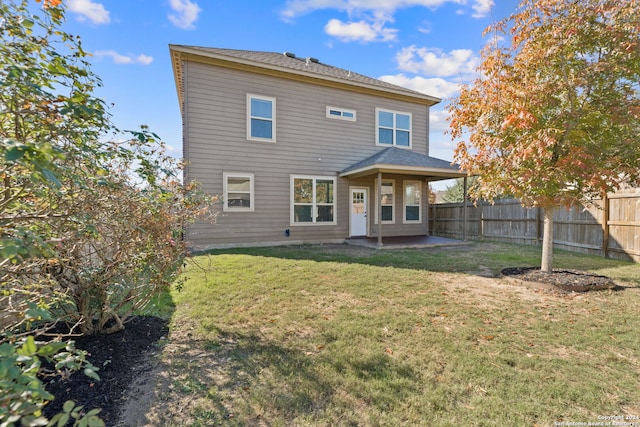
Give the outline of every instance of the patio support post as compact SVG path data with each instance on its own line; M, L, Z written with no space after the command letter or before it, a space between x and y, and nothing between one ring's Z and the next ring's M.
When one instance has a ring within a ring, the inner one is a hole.
M468 213L467 204L467 187L468 181L467 183L467 179L466 175L463 179L463 188L464 186L463 195L463 241L467 241L467 217Z
M382 240L382 172L378 170L377 183L377 191L378 197L376 198L376 202L377 206L376 207L378 214L378 237L377 244L380 248L383 245Z
M429 201L431 194L430 190L429 181L428 179L425 179L426 195L426 207L425 211L426 221L426 235L428 236L430 235L429 228L429 211L430 205Z

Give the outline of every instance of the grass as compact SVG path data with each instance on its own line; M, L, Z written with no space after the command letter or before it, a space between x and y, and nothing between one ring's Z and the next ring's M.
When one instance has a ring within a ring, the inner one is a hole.
M554 266L587 270L607 275L626 287L623 291L563 295L517 286L497 277L503 267L539 265L539 248L490 243L475 243L459 248L381 251L338 245L225 250L195 257L185 273L188 279L182 291L173 293L172 344L164 351L171 377L162 425L235 425L304 426L335 425L370 426L423 425L436 426L553 425L558 422L598 422L598 415L640 415L640 265L557 251Z

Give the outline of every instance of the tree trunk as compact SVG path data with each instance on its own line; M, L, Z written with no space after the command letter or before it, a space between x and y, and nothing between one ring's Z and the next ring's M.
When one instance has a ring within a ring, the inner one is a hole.
M546 272L551 272L553 268L553 208L544 208L544 224L543 235L542 250L541 271Z

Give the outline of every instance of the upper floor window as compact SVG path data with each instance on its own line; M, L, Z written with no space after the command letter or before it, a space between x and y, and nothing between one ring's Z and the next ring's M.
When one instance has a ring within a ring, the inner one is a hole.
M406 113L376 108L376 143L379 145L385 145L403 147L411 147L411 113Z
M254 140L271 141L275 142L276 138L276 99L257 95L247 94L247 139Z
M335 224L335 201L336 181L335 177L293 176L291 176L291 225L316 224Z
M351 121L356 121L356 111L354 110L347 109L336 107L326 106L326 117Z
M223 211L254 211L254 175L249 173L225 173L223 175L223 189L224 193L223 206Z

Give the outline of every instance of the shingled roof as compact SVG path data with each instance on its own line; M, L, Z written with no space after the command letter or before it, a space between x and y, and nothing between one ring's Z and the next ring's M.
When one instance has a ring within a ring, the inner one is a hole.
M389 147L369 157L346 168L340 172L340 176L350 176L367 175L379 171L383 172L421 174L426 176L439 177L443 179L455 177L462 177L467 175L463 172L461 172L458 166L447 161L425 155L409 150L393 147Z
M245 65L253 68L281 72L292 75L314 79L320 81L338 83L376 91L382 93L399 95L429 106L439 103L440 99L426 94L389 83L348 70L329 65L311 57L299 57L291 53L284 53L244 50L225 49L219 48L179 45L170 45L175 76L180 98L181 98L182 77L179 65L181 59L185 56L207 58L219 61Z

